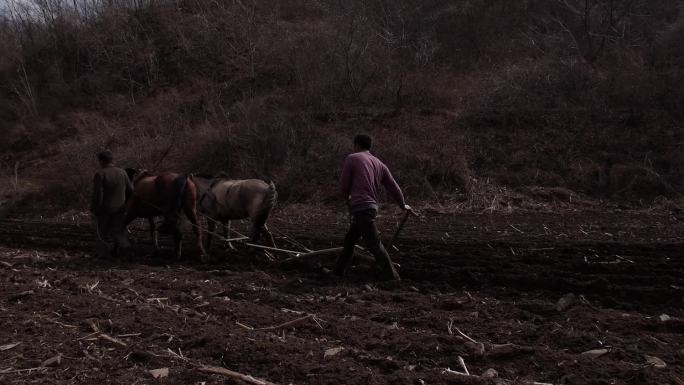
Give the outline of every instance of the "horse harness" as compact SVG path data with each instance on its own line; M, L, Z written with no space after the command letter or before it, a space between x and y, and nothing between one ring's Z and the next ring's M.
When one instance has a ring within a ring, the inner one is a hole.
M220 182L222 182L226 180L222 178L214 178L210 184L208 189L202 195L202 196L199 201L200 207L205 198L206 198L208 194L213 201L213 202L221 206L225 209L231 209L217 199L216 195L212 192L212 189ZM230 186L229 188L228 186L228 191L229 191L232 186Z

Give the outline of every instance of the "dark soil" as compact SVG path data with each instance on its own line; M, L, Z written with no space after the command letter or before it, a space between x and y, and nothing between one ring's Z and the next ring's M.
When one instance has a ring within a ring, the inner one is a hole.
M211 251L220 261L206 266L193 259L172 261L170 243L164 239L162 256L151 257L147 234L133 230L137 243L134 261L101 261L89 257L93 244L92 225L85 221L0 221L0 325L0 384L206 384L239 383L221 376L198 372L198 365L220 366L279 384L414 384L479 383L444 372L445 368L462 371L457 358L462 356L471 374L479 375L493 367L502 379L521 384L530 381L558 384L675 384L684 376L684 225L664 213L588 212L489 214L445 214L426 212L422 219L409 222L393 256L403 278L402 282L378 282L373 267L357 264L344 281L328 277L321 269L331 258L275 265L264 256L242 248L236 252ZM294 215L280 214L271 225L315 250L340 245L346 218L320 209ZM238 323L256 328L278 325L308 314L316 316L294 326L274 331L250 330ZM385 239L389 239L397 221L391 213L380 219ZM468 347L456 329L485 345L484 355ZM566 310L558 311L556 302L571 292L575 299ZM149 370L169 367L169 377L154 380ZM657 368L647 362L647 355L662 359L668 367ZM609 352L596 359L580 353L603 348ZM43 361L61 354L61 363L42 368ZM93 323L106 335L121 341L117 343L93 332ZM345 348L332 357L325 357L326 349ZM195 251L186 241L186 254L193 258ZM514 344L499 349L495 344Z

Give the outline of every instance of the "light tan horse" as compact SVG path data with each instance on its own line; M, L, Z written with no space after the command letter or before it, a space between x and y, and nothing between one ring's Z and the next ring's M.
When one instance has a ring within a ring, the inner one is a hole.
M212 235L216 224L212 219L223 224L224 229L228 229L232 220L248 219L252 222L251 243L257 243L261 236L262 232L266 233L272 246L274 242L273 238L266 225L267 220L277 201L277 193L275 183L267 183L258 179L232 180L223 173L215 177L203 175L195 175L194 180L199 190L199 210L210 218L208 222L207 249L211 247Z

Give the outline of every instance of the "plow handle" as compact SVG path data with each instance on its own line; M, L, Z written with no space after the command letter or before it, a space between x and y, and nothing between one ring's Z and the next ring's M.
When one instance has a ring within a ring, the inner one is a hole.
M399 225L393 236L389 245L390 247L394 247L395 244L401 232L407 221L410 216L418 216L414 211L410 209L411 210L406 210L402 219L401 220Z

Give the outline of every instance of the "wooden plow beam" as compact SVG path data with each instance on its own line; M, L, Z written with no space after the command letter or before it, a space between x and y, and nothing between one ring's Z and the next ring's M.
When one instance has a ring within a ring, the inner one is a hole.
M319 250L305 251L299 251L279 248L261 245L245 242L244 245L253 248L260 249L273 252L281 253L291 255L291 257L277 262L282 263L288 262L296 260L300 260L322 255L338 253L342 251L344 247L338 247Z
M298 251L273 247L244 242L243 245L253 248L278 253L286 254L291 256L285 259L274 261L277 264L283 264L296 261L301 261L316 257L334 254L339 254L343 249L343 247L337 247L318 250L304 251ZM375 260L371 257L357 252L361 251L362 252L366 250L357 245L354 257L361 261L369 263L373 263Z
M295 250L256 244L249 242L249 237L231 228L227 229L238 237L232 238L227 238L215 233L211 234L226 242L237 242L251 248L263 250L269 252L285 254L290 256L284 259L273 262L279 264L289 263L289 262L306 260L315 257L333 254L339 254L345 248L341 247L336 247L318 250L311 250L299 242L289 237L276 229L273 229L281 235L284 241L302 250ZM395 245L398 238L407 221L410 216L419 216L412 210L407 210L403 216L388 246L398 251ZM374 263L375 261L373 257L369 255L366 249L356 244L355 249L354 258L361 261L369 263ZM209 220L215 221L208 216L204 215Z
M311 258L333 254L339 254L343 249L343 247L336 247L334 248L330 248L307 252L300 253L291 257L275 262L278 264L285 264L290 262L307 260ZM355 249L354 258L356 260L370 264L375 263L375 258L369 255L365 249L357 245Z

